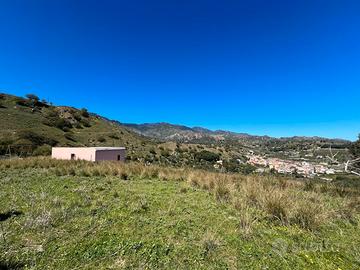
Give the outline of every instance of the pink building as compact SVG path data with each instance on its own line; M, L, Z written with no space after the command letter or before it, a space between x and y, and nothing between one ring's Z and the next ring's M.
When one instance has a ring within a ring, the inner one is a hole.
M58 159L73 160L78 160L99 161L109 160L118 161L125 161L126 152L124 147L52 147L52 158Z

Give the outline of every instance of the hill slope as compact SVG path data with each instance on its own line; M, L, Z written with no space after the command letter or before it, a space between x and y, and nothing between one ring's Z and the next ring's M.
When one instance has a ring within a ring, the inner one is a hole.
M134 161L140 161L148 163L155 163L173 166L186 166L213 169L217 160L225 161L226 170L234 170L238 172L239 160L246 161L246 155L252 152L256 154L283 158L312 160L316 162L327 162L326 157L329 153L329 147L337 148L338 152L337 157L346 160L348 155L348 141L313 137L272 138L267 136L254 136L244 133L238 133L220 130L214 131L199 127L192 128L184 126L165 123L145 124L124 124L89 112L85 109L78 109L66 106L53 106L33 95L29 95L25 98L0 93L0 156L10 152L22 155L48 155L52 146L123 146L127 148L128 158ZM321 155L322 159L316 159Z
M202 127L193 127L193 128L181 125L176 125L168 123L146 123L142 124L123 124L123 125L140 134L157 139L168 141L177 141L190 143L196 141L206 143L211 143L229 140L236 140L240 142L252 144L254 143L275 142L285 142L289 141L306 142L320 142L335 145L342 145L348 143L348 141L340 139L331 139L319 137L300 137L302 136L277 138L266 136L260 136L221 130L217 130L213 131Z
M0 157L10 153L22 156L35 155L50 155L51 146L125 146L127 150L127 158L131 160L146 163L155 163L170 166L196 166L209 169L213 168L213 164L222 151L222 158L228 158L232 152L227 153L217 147L194 145L180 145L172 142L162 144L153 139L137 133L117 121L111 120L93 113L66 106L53 106L45 101L41 101L35 96L24 98L6 94L0 94ZM213 151L209 157L208 152L202 154L211 161L203 161L198 153L207 150Z
M9 145L20 148L24 151L28 149L34 150L34 148L44 145L57 146L126 146L130 151L134 150L141 151L154 144L148 139L112 121L106 119L98 115L89 113L84 109L80 110L75 108L64 106L53 106L35 99L23 98L5 94L0 94L0 143L2 146L2 152Z

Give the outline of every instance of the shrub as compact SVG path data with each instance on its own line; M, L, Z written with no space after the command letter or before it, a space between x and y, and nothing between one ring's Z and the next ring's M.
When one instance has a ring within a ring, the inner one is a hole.
M75 138L73 133L65 133L64 137L69 140L75 142L77 142L76 138Z
M36 156L47 156L51 155L51 146L47 145L43 145L38 147L34 150L33 155Z
M249 164L240 164L239 167L239 172L240 172L247 175L248 174L249 174L253 173L256 169L256 167Z
M210 162L214 162L219 160L220 159L220 155L216 153L205 150L203 150L201 151L196 153L195 155L195 159L198 161L204 160Z
M208 257L212 255L217 250L220 245L219 241L217 240L213 234L208 233L203 240L203 244L202 242L203 248L203 255L204 257Z
M116 139L117 140L121 138L116 134L110 134L109 137L113 139Z
M304 190L307 191L313 191L315 189L315 185L313 181L311 180L306 180L304 183Z
M27 100L23 98L16 98L16 99L15 103L20 106L29 107L30 105L28 101L29 100Z
M291 223L299 225L300 227L305 229L312 230L316 229L319 225L320 224L321 212L323 212L320 205L314 203L310 204L307 202L300 202L296 209L294 214L291 219Z
M124 180L128 180L128 174L125 172L121 172L120 175L120 179Z
M167 149L162 149L161 152L161 156L165 157L169 157L170 155L170 151Z
M46 144L52 146L53 146L59 142L51 138L46 137L29 130L23 130L19 132L18 135L20 139L24 139L29 141L34 145L40 146L41 145Z
M38 102L40 100L38 96L34 94L26 94L26 97L30 100L34 100L32 101Z
M228 172L239 172L239 164L236 159L229 159L231 160L226 160L223 162L223 166L226 170Z
M289 203L282 193L275 191L270 192L265 199L265 209L266 211L269 215L270 219L275 221L279 221L282 223L286 223L287 221L288 215L288 211Z
M64 131L66 131L70 129L71 127L72 129L72 124L68 121L62 118L60 118L55 121L55 126L60 129Z
M75 126L75 128L80 129L82 129L83 128L80 123L76 123Z
M82 117L80 112L75 112L73 115L74 119L78 121L81 121Z
M106 141L105 137L101 136L97 139L99 142L105 142Z
M91 127L91 126L90 122L86 119L82 119L81 122L82 123L84 127Z
M81 111L81 115L86 118L88 118L90 116L86 108L82 108Z
M239 211L239 228L243 234L244 237L248 237L251 233L255 224L256 224L257 220L257 219L254 215L251 210L245 203L246 202L237 202L241 205L237 207Z

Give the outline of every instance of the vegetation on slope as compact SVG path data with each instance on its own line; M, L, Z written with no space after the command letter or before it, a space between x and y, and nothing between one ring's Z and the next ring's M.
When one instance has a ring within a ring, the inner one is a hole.
M195 145L184 145L173 143L160 143L140 135L123 126L119 123L91 113L84 108L80 110L75 108L62 106L53 106L45 101L41 101L36 95L31 94L24 98L4 94L0 94L0 106L0 155L10 154L23 156L32 155L50 155L51 146L125 146L127 150L127 159L148 164L162 164L168 166L194 166L213 170L213 163L206 160L197 152L208 151L212 155L221 156L222 159L241 158L241 154L235 151L225 151L224 147Z
M26 98L3 94L0 94L0 149L0 155L15 154L22 156L33 155L50 155L51 146L125 146L127 150L127 159L148 164L158 164L176 167L191 167L230 172L251 173L255 168L244 164L247 154L251 151L263 155L274 156L286 159L300 159L305 157L314 162L328 162L326 156L330 154L329 149L322 148L331 146L336 149L337 157L342 163L348 159L347 141L331 140L316 138L304 138L300 137L277 139L266 137L253 136L223 131L212 131L201 128L191 128L163 123L142 125L124 125L89 112L85 109L80 110L75 108L62 106L54 106L30 93ZM138 129L146 135L161 138L165 136L175 142L160 142L153 139L147 138L132 131ZM185 138L190 133L194 135L192 140L182 143L176 142L178 135ZM218 160L222 162L221 166L215 165ZM209 135L212 139L208 141Z
M132 132L118 124L116 124L97 115L89 113L86 109L76 109L71 107L57 106L53 106L45 101L39 101L39 98L34 95L29 95L25 98L2 94L0 96L1 103L0 114L0 154L4 154L8 150L8 146L11 145L13 153L49 154L50 146L126 146L130 153L135 152L140 156L145 156L151 146L155 145L152 141Z
M156 166L146 166L136 163L119 164L114 162L92 163L81 161L60 161L43 158L31 158L20 160L0 160L0 195L2 235L0 249L0 265L39 269L49 268L54 269L132 269L136 268L147 269L264 269L360 269L359 233L359 214L360 208L359 187L354 180L348 185L343 185L345 181L330 183L304 182L282 177L245 176L237 174L212 173L200 170L180 169Z

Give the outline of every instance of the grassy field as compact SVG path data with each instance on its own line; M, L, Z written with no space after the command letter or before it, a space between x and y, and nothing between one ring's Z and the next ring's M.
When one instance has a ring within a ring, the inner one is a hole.
M0 269L202 269L360 269L359 191L356 185L305 182L287 178L219 174L185 169L174 169L136 164L100 163L90 163L82 161L57 161L45 158L31 158L23 160L0 161Z

